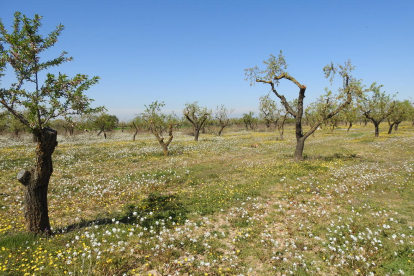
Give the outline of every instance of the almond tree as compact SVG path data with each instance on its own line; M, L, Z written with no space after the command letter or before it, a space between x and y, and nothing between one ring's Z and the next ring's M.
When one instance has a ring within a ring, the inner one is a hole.
M393 113L395 105L395 101L392 101L392 97L384 92L386 91L381 91L381 87L384 85L378 85L374 82L365 92L366 93L359 95L357 103L359 108L362 112L364 116L374 124L375 132L375 137L379 137L379 127L380 123Z
M8 113L6 112L0 112L0 135L6 130L8 126L7 118Z
M342 119L348 124L347 133L352 127L354 122L356 122L358 118L358 111L359 113L358 107L354 104L350 104L348 107L343 110L342 115Z
M59 116L66 118L72 114L79 114L97 111L90 107L91 100L82 93L98 82L98 77L89 78L88 76L79 74L72 78L63 74L55 75L49 73L45 76L40 73L73 59L64 52L55 59L43 61L41 59L41 53L50 48L56 43L64 27L60 25L46 37L39 34L42 16L36 15L31 20L17 11L14 16L13 30L9 34L0 19L0 77L3 76L7 65L15 72L15 81L9 88L0 88L0 104L32 132L37 141L35 165L33 169L23 170L17 174L19 182L24 185L24 196L26 228L29 232L38 233L50 233L50 224L48 212L47 194L49 181L53 171L52 155L57 145L57 131L47 126L50 121ZM40 80L44 77L45 81L42 85ZM22 110L28 111L23 114Z
M254 117L254 113L253 111L249 111L249 113L243 113L243 115L242 119L244 124L246 128L246 130L249 130L249 126L252 131L255 127L255 124L257 124L257 118Z
M277 106L276 102L270 98L270 94L265 96L261 96L259 99L259 107L260 115L265 121L266 127L269 128L271 123L273 123L277 128L279 132L280 140L283 140L284 126L286 120L287 114L286 112L284 116L281 115L283 111L283 110L279 109Z
M65 131L65 136L67 135L71 136L74 135L74 131L76 126L76 123L70 118L69 120L57 119L55 119L52 123L52 127L55 128L63 128Z
M195 140L196 141L198 141L200 130L202 130L207 122L211 113L211 111L204 107L204 108L200 107L197 102L193 102L195 103L187 103L185 104L185 108L183 110L183 114L188 121L193 125Z
M165 106L164 102L160 102L156 101L147 106L145 104L145 110L142 115L144 119L149 126L151 132L156 138L163 150L164 155L167 156L169 155L168 147L173 139L173 127L177 118L175 115L170 116L166 115L161 112L161 108ZM162 134L167 131L169 137L167 141L165 141L165 137Z
M250 84L253 85L257 82L265 83L270 85L271 89L280 100L286 111L295 119L295 125L296 139L297 143L294 155L294 159L299 160L303 160L303 153L305 140L326 120L338 114L342 109L350 104L352 100L352 94L359 91L359 82L352 77L351 73L354 68L349 61L342 65L335 67L332 63L324 68L325 77L330 78L331 84L337 71L343 80L343 87L339 89L339 94L335 96L328 92L324 97L324 108L321 109L322 113L319 121L307 132L303 134L302 122L304 107L303 103L307 86L298 81L286 71L287 65L281 50L278 57L271 55L269 59L263 63L268 67L262 71L256 66L245 70L246 80L250 80ZM290 104L284 95L279 93L276 88L282 79L288 80L297 86L299 90L299 94L295 105ZM339 99L343 101L337 105L339 107L328 112L335 99Z
M275 121L279 116L277 108L276 103L275 101L271 99L269 95L265 95L267 96L261 96L259 99L259 105L260 117L261 117L265 120L265 124L267 128L269 128L271 123Z
M392 114L387 118L389 126L388 134L392 134L393 127L395 131L398 131L398 127L400 123L404 121L409 119L411 113L413 113L413 107L410 102L410 101L407 100L403 101L395 101L395 106Z
M232 109L230 110L226 109L224 105L221 105L221 107L217 106L216 112L215 113L215 117L220 126L220 128L218 134L220 136L224 128L229 125L230 121L229 116L234 110Z
M146 123L142 115L137 115L130 123L130 124L135 130L134 134L133 135L133 141L135 141L136 137L136 136L140 130L146 126Z
M106 133L112 130L116 127L119 122L118 118L114 115L110 115L105 113L103 113L94 118L93 121L94 126L98 128L98 132L97 136L99 136L102 132L104 135L104 139L108 138Z

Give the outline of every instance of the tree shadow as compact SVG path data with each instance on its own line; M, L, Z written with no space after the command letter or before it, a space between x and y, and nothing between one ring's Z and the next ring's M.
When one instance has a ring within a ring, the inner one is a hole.
M357 155L358 154L349 154L337 153L333 153L335 154L324 156L319 155L315 156L312 156L304 155L304 160L321 160L325 161L342 160L360 160L364 159L362 157Z
M170 228L177 224L183 224L187 219L188 211L177 195L163 195L159 193L150 193L149 196L137 204L128 204L124 206L124 212L121 213L114 217L99 218L94 220L83 220L80 222L71 224L67 226L56 229L53 234L57 234L66 233L89 227L100 225L107 225L116 223L129 224L138 224L143 227L159 232L163 228Z

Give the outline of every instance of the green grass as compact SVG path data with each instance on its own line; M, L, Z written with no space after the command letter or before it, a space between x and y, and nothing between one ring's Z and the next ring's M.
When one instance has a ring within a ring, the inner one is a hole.
M49 189L49 209L54 235L50 237L35 236L25 233L22 197L24 191L14 178L19 170L32 164L35 144L4 140L0 150L1 162L0 169L0 268L0 275L173 275L357 275L414 275L414 230L414 191L414 132L410 124L403 124L399 132L374 138L372 126L356 126L349 132L337 129L331 135L328 130L319 131L305 142L305 161L296 163L292 159L295 143L292 126L285 130L285 141L276 141L277 132L228 131L222 137L201 134L199 143L183 133L176 133L170 148L171 156L165 157L155 138L146 134L138 134L136 142L131 142L132 134L125 131L115 133L107 140L87 134L60 140L54 155L54 170Z

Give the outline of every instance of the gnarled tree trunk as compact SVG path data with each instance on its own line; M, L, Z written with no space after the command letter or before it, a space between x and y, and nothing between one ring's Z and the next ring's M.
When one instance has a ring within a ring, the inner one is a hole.
M221 136L222 131L223 131L226 126L226 125L223 126L222 124L218 133L218 136Z
M388 134L391 134L394 126L395 124L395 122L393 122L391 123L390 121L389 126Z
M399 124L402 122L395 122L394 130L397 131L398 131Z
M298 138L297 136L297 142L295 151L294 155L294 159L299 161L303 160L303 153L305 141L306 138L304 137Z
M29 232L36 233L51 233L49 220L47 196L49 180L53 172L52 155L57 145L57 133L54 129L46 128L37 132L38 143L36 149L36 163L34 168L30 170L22 170L17 177L19 181L24 185L25 189L24 194L26 228Z
M372 123L374 123L375 131L375 137L379 137L379 123L375 122Z
M194 128L194 140L197 141L199 140L199 136L200 130L199 128Z
M150 127L151 131L154 135L158 141L161 146L163 150L164 155L168 157L169 153L168 147L171 142L173 139L173 126L171 123L169 126L169 130L168 135L169 133L169 139L165 142L163 137L160 136L161 133L158 133L154 125L153 121L151 121Z

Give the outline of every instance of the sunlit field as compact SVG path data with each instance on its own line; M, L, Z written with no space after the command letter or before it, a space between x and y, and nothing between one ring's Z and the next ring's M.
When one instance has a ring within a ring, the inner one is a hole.
M27 135L14 140L7 136L0 137L0 275L414 275L414 128L409 123L401 124L398 132L387 135L385 122L379 138L374 138L374 126L355 126L347 133L345 125L334 131L319 130L305 142L305 162L292 161L295 144L292 125L285 130L285 140L279 141L277 131L251 131L227 129L221 137L211 134L201 134L199 143L183 132L176 132L170 147L170 156L165 157L155 137L145 133L138 134L136 140L132 142L132 133L118 131L109 135L107 141L93 133L85 133L70 137L58 136L59 144L53 156L54 170L49 187L49 213L54 234L50 237L28 235L24 229L23 188L16 178L18 172L33 165L35 145Z

